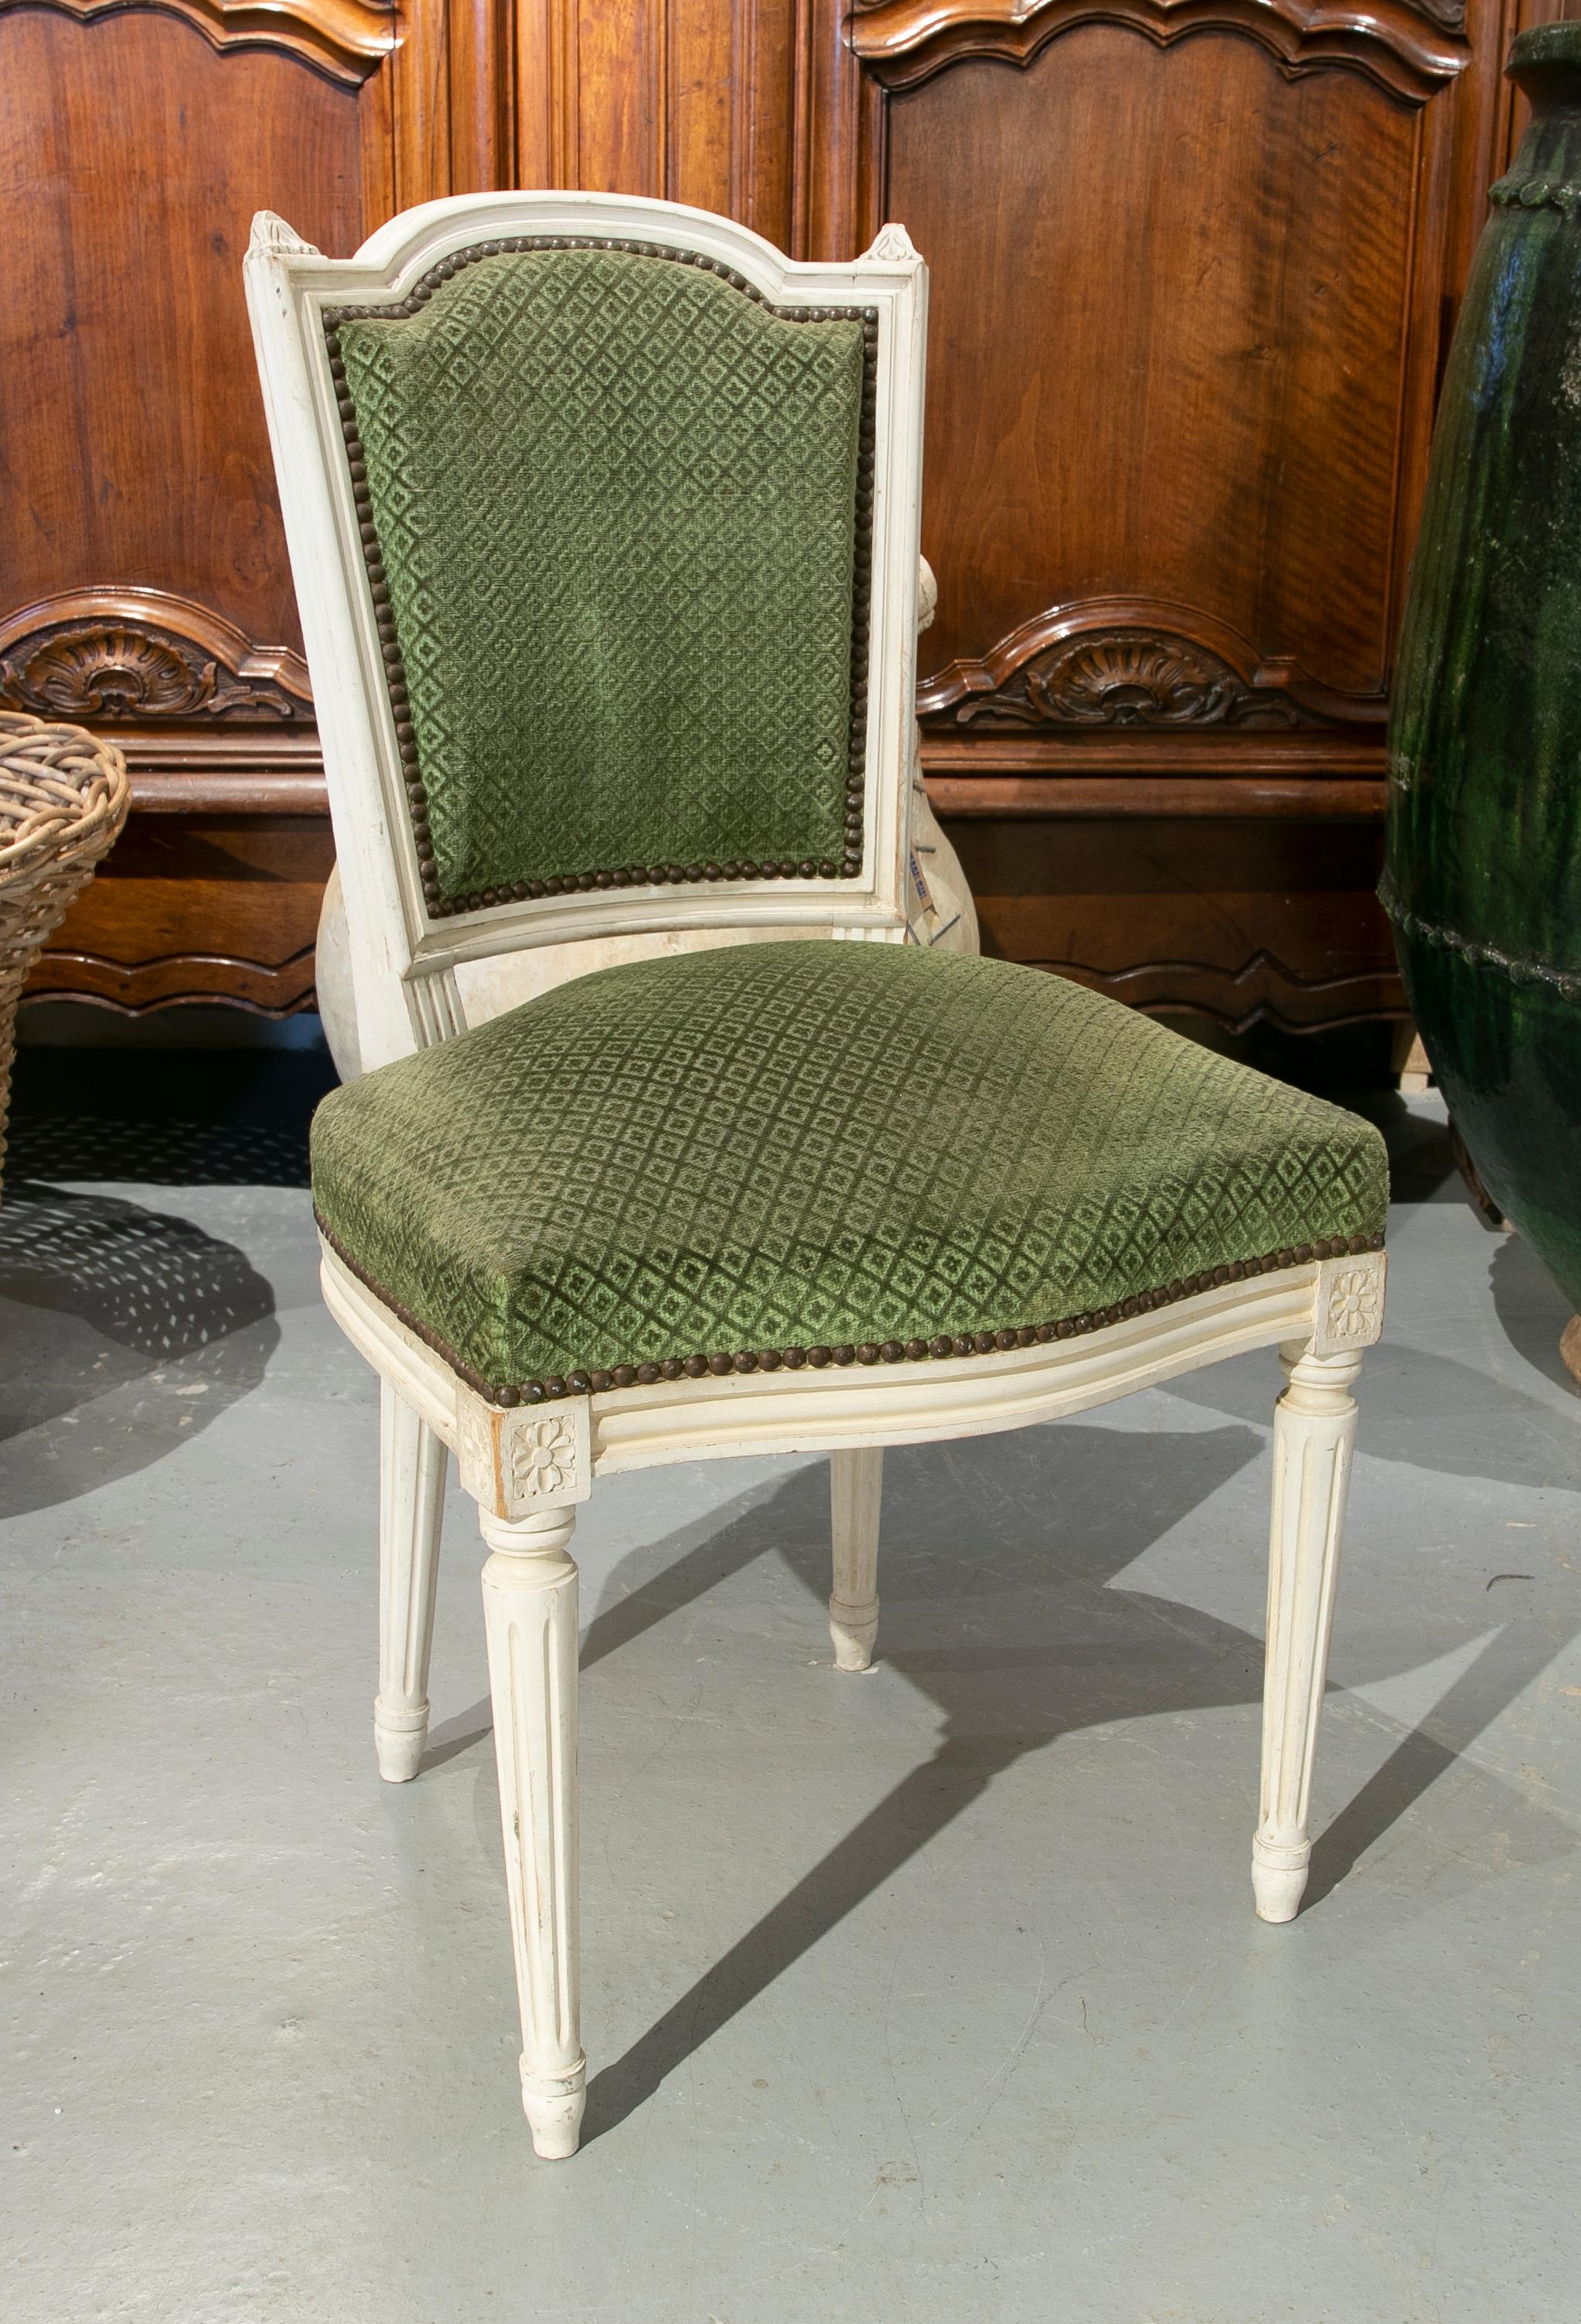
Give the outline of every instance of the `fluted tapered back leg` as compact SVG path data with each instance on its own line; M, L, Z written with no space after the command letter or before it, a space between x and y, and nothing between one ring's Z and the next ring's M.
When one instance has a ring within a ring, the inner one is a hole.
M1323 1699L1352 1449L1358 1409L1349 1391L1360 1370L1360 1352L1318 1356L1299 1342L1280 1350L1288 1384L1275 1408L1273 1491L1260 1812L1254 1846L1253 1881L1258 1916L1275 1923L1294 1918L1307 1882L1310 1855L1310 1809L1315 1745Z
M864 1672L871 1666L877 1634L879 1607L876 1582L884 1456L881 1449L834 1452L831 1456L833 1587L830 1601L830 1627L837 1667L852 1672Z
M579 2032L577 1737L578 1576L569 1548L575 1512L566 1508L513 1523L481 1513L482 1531L492 1553L483 1568L483 1587L510 1923L522 2030L521 2081L523 2102L537 2153L547 2159L565 2159L576 2151L585 2099L586 2066Z
M429 1716L427 1691L444 1495L448 1458L446 1445L385 1380L381 1383L381 1466L379 1681L374 1710L375 1741L380 1773L389 1783L408 1782L417 1775L427 1738Z

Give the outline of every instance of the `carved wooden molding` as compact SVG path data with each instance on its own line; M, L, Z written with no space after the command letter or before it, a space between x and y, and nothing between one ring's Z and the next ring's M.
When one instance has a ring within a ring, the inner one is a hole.
M1169 1015L1187 1010L1216 1019L1230 1031L1244 1033L1261 1021L1292 1034L1399 1018L1408 1013L1403 988L1396 970L1387 963L1315 979L1302 974L1262 946L1238 966L1201 960L1164 959L1108 968L1063 957L1042 959L1028 964L1058 973L1145 1013Z
M1025 660L990 694L968 699L957 711L957 724L1167 727L1216 724L1240 725L1293 725L1300 715L1286 696L1247 685L1227 663L1177 633L1143 629L1125 629L1070 637Z
M1287 727L1301 724L1374 724L1387 718L1385 696L1347 695L1314 678L1289 658L1264 658L1232 627L1193 607L1162 600L1117 597L1073 601L1040 613L980 658L959 658L920 683L917 714L933 717L952 709L954 726L1079 729L1121 726L1177 730L1207 726Z
M281 50L345 84L354 87L362 82L401 41L393 0L140 0L143 6L178 16L197 29L216 51L262 47ZM27 5L51 6L85 23L127 9L128 0L26 0ZM23 4L23 0L0 0L0 11Z
M1244 32L1272 52L1287 76L1337 67L1361 71L1395 95L1421 101L1464 69L1472 51L1458 33L1465 22L1465 0L857 0L848 25L850 43L869 75L892 89L910 88L965 57L990 57L1025 67L1056 36L1077 24L1100 21L1129 26L1162 47L1200 30Z
M231 622L193 601L154 589L133 588L68 592L33 604L0 622L0 706L57 718L144 722L234 720L294 724L311 718L310 692L305 661L289 648L255 646Z
M253 214L249 238L249 252L271 251L311 256L322 256L317 245L308 242L287 221L271 210L261 209Z
M81 946L47 947L32 973L26 991L26 1000L83 1000L130 1017L187 1005L221 1002L265 1018L280 1019L314 1007L315 946L309 945L282 961L262 960L237 954L177 950L156 958L130 962Z

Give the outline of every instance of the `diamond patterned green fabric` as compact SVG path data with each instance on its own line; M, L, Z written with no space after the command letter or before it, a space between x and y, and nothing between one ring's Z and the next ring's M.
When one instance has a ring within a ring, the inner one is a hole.
M313 1125L313 1185L320 1218L353 1265L460 1364L495 1386L702 1355L1033 1327L1173 1286L1203 1271L1319 1240L1381 1236L1388 1195L1383 1140L1364 1121L1230 1062L1080 986L1038 972L961 955L823 939L741 945L597 972L329 1096Z
M547 250L482 258L443 284L409 318L342 322L338 336L400 651L441 897L449 899L515 882L640 865L841 858L850 731L855 507L863 375L860 323L786 321L715 277L678 263L615 252Z

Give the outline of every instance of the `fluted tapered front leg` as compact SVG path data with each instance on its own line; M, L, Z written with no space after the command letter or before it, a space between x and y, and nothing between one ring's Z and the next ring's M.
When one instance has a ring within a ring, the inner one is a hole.
M1295 1916L1306 1885L1311 1848L1308 1822L1315 1744L1324 1691L1356 1408L1349 1391L1361 1368L1359 1352L1319 1355L1299 1343L1280 1351L1288 1384L1275 1408L1273 1494L1260 1813L1254 1846L1253 1881L1257 1914L1267 1922L1287 1922Z
M381 1382L379 1681L374 1710L376 1751L381 1776L392 1783L409 1781L417 1775L429 1725L427 1688L447 1452L444 1443L400 1397L387 1380Z
M586 2069L579 2035L577 1755L578 1576L568 1550L575 1513L567 1508L514 1523L481 1513L482 1533L492 1552L483 1570L483 1586L510 1922L522 2030L521 2079L523 2103L538 2155L556 2160L575 2152L585 2099Z
M871 1664L880 1611L876 1582L883 1468L883 1450L837 1451L831 1455L833 1589L830 1602L830 1627L837 1667L852 1672L866 1671Z

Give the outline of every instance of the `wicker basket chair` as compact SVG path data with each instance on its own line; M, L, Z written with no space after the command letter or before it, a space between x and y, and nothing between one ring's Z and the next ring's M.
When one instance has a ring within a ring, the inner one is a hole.
M0 710L0 1164L5 1154L17 1008L25 982L48 938L119 834L126 817L130 794L126 766L120 752L76 725L47 722L25 714Z

